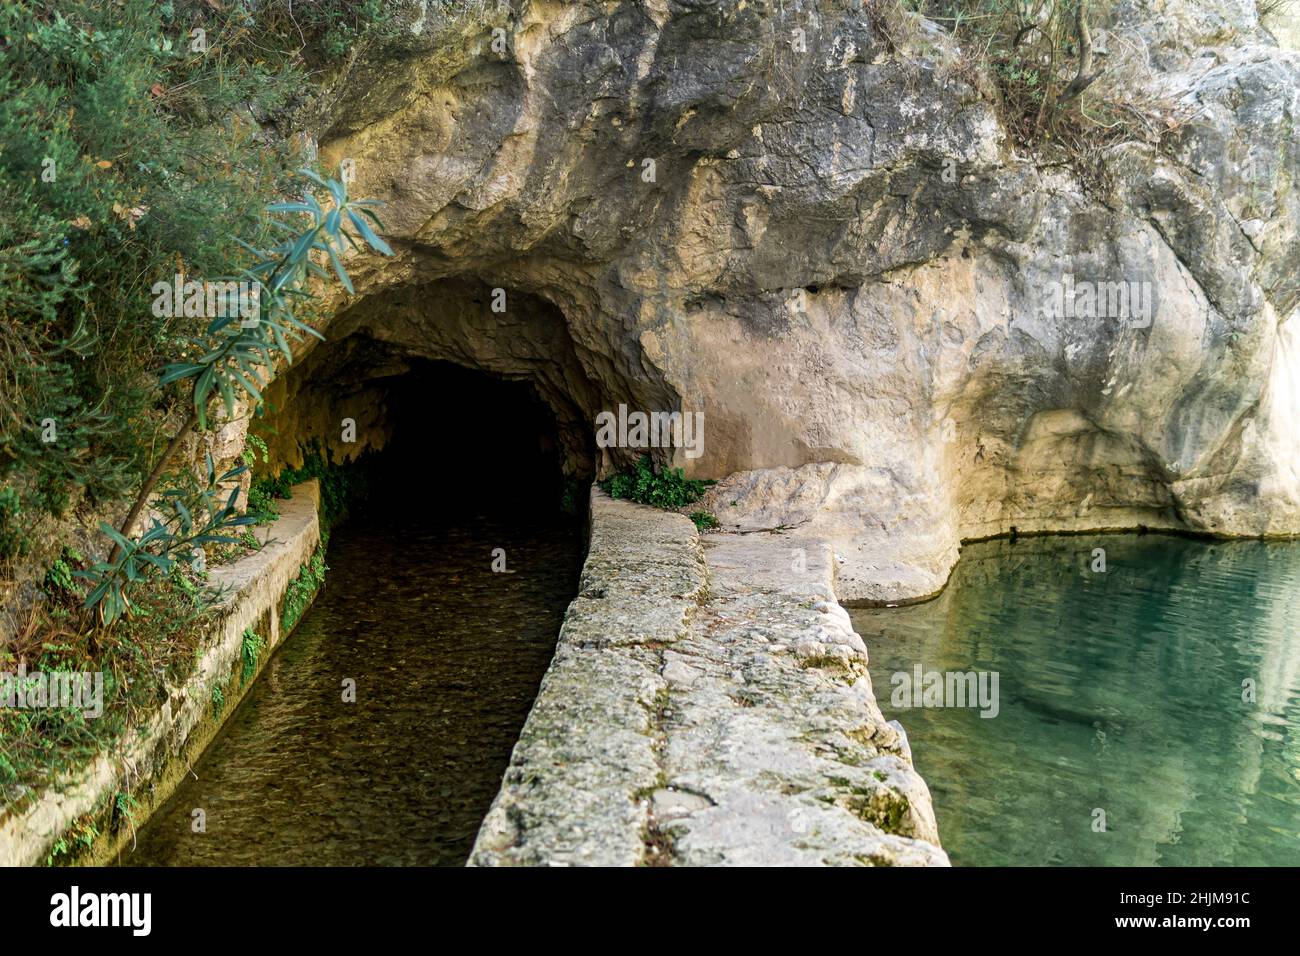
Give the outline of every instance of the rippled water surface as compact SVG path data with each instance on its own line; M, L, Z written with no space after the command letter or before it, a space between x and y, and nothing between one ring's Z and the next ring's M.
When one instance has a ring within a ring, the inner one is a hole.
M127 865L435 865L464 863L551 656L565 608L575 592L581 557L577 527L557 522L525 523L471 516L452 523L414 525L357 519L335 530L327 558L330 570L325 586L298 629L277 652L243 703L169 803L142 829L138 849L122 854ZM504 548L508 574L491 571L494 548ZM342 681L356 680L357 703L342 702ZM192 811L204 809L207 833L192 833Z
M856 626L868 644L875 692L886 715L900 719L908 733L918 768L932 789L942 841L956 865L1300 865L1300 546L1251 542L1212 543L1154 535L1039 538L968 545L948 589L935 601L907 608L851 611ZM976 708L903 708L891 702L898 672L913 674L917 663L925 670L998 672L1000 713L983 719ZM1098 547L1105 550L1106 572L1092 571Z

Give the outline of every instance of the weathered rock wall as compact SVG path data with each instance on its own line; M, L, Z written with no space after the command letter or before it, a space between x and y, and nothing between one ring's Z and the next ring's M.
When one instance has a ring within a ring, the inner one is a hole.
M1096 34L1105 72L1087 95L1131 101L1151 136L1102 149L1090 178L1017 150L999 123L986 83L942 29L885 3L840 0L527 2L440 21L426 9L399 43L358 56L309 109L326 163L351 160L358 193L382 198L396 257L353 261L362 299L339 317L339 334L368 336L404 350L534 380L564 424L573 473L600 409L692 410L706 414L703 457L676 459L692 475L725 479L709 503L728 528L795 526L834 544L843 597L890 600L929 595L944 583L962 539L1019 531L1150 526L1235 535L1300 533L1300 357L1294 328L1299 286L1300 58L1261 27L1251 0L1125 0L1103 10ZM1085 287L1101 296L1093 311L1063 308L1063 290ZM639 452L613 448L593 462L598 473L630 462ZM482 291L504 290L508 314L483 312Z

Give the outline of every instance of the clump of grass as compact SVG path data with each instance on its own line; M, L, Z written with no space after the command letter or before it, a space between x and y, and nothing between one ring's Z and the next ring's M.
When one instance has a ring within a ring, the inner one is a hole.
M706 488L716 482L712 480L686 479L681 468L655 472L649 457L645 455L633 469L613 475L599 483L601 488L613 498L628 500L665 509L676 509L697 501L704 493Z
M690 518L695 524L697 528L700 532L717 529L720 525L718 519L711 512L705 511L696 511L690 514Z

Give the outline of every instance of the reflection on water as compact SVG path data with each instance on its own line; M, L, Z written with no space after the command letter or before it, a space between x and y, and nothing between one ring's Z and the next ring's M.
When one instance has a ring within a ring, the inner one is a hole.
M337 529L329 547L327 583L294 635L276 654L239 709L178 791L140 833L138 850L122 854L126 865L436 865L464 863L552 653L565 607L575 592L581 559L578 529L569 524L467 518L454 524L415 526L358 519ZM199 807L206 813L206 833L192 833L192 811ZM504 548L508 573L492 572L494 548ZM343 703L342 682L356 680L356 704Z
M941 838L955 865L1300 865L1300 545L1249 542L1209 543L1155 535L1039 538L968 545L947 591L934 601L913 607L850 612L870 651L872 679L883 711L904 723L921 773L933 792ZM997 671L1000 675L1000 714L987 720L974 709L893 707L891 676L920 664L925 671ZM1094 548L1105 548L1106 573L1091 571ZM1105 832L1094 831L1099 811L1104 811Z

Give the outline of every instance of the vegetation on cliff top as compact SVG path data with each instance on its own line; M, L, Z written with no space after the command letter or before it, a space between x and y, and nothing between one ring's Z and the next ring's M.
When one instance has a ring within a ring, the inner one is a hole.
M61 515L77 505L102 506L133 490L147 470L180 396L176 389L159 389L156 372L205 324L197 318L156 316L152 308L151 284L179 272L195 277L227 273L239 250L235 235L260 245L274 234L262 211L268 199L287 190L295 152L265 138L247 118L250 110L273 110L290 95L294 70L247 63L230 55L220 30L208 33L205 53L190 52L185 25L168 17L167 8L142 0L110 5L82 0L51 3L18 0L0 7L0 189L7 199L0 209L0 484L11 502L0 535L10 557L21 548L23 526L43 515Z
M940 25L961 46L961 73L992 101L1001 123L1017 146L1073 165L1087 185L1097 180L1101 152L1108 146L1128 140L1158 145L1187 121L1187 109L1117 75L1126 69L1113 63L1096 38L1109 19L1114 0L882 0L879 30L894 44L902 48L916 31L917 14ZM1106 82L1104 95L1098 93L1103 75L1115 82Z

